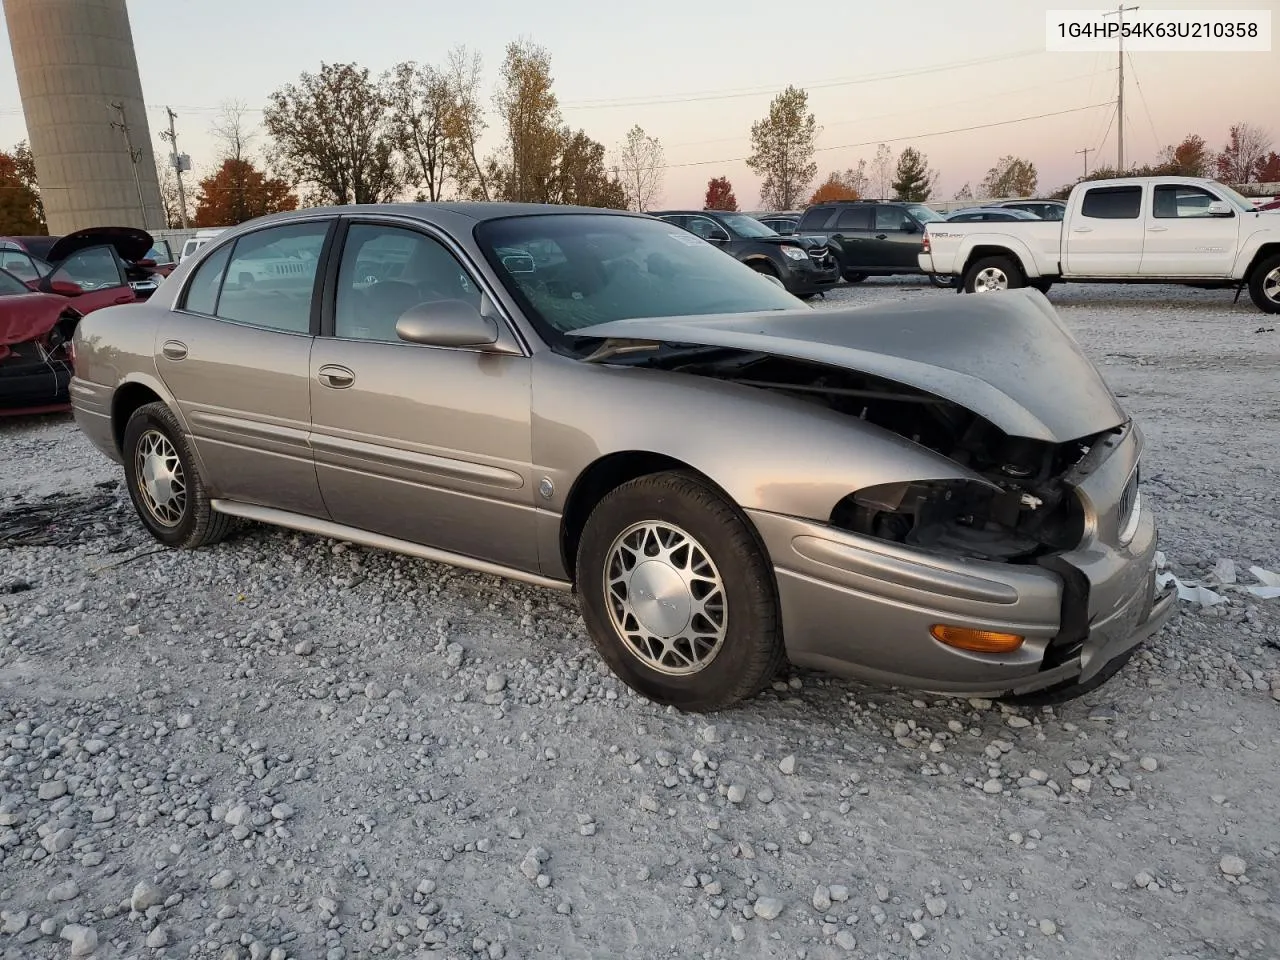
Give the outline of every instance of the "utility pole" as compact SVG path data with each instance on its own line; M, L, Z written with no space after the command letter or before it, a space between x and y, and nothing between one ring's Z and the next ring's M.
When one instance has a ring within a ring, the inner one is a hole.
M1083 154L1084 158L1084 175L1086 179L1088 175L1088 164L1087 160L1089 152L1094 152L1094 148L1086 148L1088 147L1075 151L1076 154Z
M1126 7L1121 3L1117 8L1116 12L1121 29L1119 37L1117 119L1118 138L1117 143L1118 158L1117 167L1119 175L1123 175L1125 169L1124 158L1124 62L1123 39L1123 13L1139 9L1137 5ZM1103 16L1111 16L1110 12Z
M177 137L174 123L176 119L176 115L169 106L165 107L169 123L167 134L162 132L161 137L169 142L172 148L170 164L176 174L180 210L180 221L183 229L188 229L187 207L184 184L182 179L183 167L181 157L178 151Z
M124 106L121 101L113 101L110 106L120 114L120 120L111 122L112 127L122 130L133 167L133 172L139 205L142 228L147 229L146 207L143 195L138 167L142 152L141 150L135 150L132 143L131 134Z

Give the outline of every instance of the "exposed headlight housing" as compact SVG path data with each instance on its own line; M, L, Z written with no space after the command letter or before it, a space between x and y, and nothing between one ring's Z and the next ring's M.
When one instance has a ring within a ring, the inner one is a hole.
M792 246L784 246L781 248L784 255L794 260L807 260L807 253L801 248Z
M1132 505L1129 510L1127 518L1122 520L1122 526L1118 535L1120 545L1127 546L1133 539L1137 532L1141 518L1142 502L1141 492L1135 489L1132 500Z

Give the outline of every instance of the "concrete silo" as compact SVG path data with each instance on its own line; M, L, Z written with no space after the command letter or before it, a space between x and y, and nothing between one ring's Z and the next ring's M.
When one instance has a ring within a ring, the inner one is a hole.
M165 227L151 138L125 0L3 0L21 100L50 233L56 235L91 226L122 225L154 230Z

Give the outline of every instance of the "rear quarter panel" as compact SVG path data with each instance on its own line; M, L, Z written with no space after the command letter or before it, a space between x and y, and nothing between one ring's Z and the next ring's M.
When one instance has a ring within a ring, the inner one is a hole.
M1058 275L1063 226L1061 221L1008 221L1004 222L942 223L929 224L931 272L959 275L979 247L991 247L1006 250L1015 257L1028 278Z

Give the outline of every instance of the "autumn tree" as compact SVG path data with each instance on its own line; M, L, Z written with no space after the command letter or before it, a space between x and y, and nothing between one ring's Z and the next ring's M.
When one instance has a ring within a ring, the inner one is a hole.
M709 179L704 199L704 210L737 211L739 207L730 182L727 177L723 176Z
M504 143L488 163L489 180L500 198L509 201L546 202L556 171L560 152L566 141L562 135L558 99L553 91L549 52L528 40L508 43L494 103L504 128Z
M318 200L335 204L384 202L393 199L402 183L395 157L395 145L388 120L389 102L385 89L370 79L369 71L354 64L322 64L318 74L303 73L297 84L289 84L271 94L264 112L264 125L276 144L280 169L295 182L311 186Z
M979 187L978 195L984 198L1029 197L1035 194L1038 181L1038 175L1034 164L1029 161L1009 155L1004 157L990 169Z
M479 138L487 126L484 118L485 112L480 93L482 80L482 60L480 54L469 52L463 45L450 50L444 74L449 93L449 111L445 119L445 128L448 162L460 192L479 200L490 200L489 187L484 167L480 161L477 146Z
M895 199L904 201L923 202L928 200L936 184L938 173L929 169L927 156L911 146L903 150L896 165L895 176L892 184Z
M449 149L449 120L452 107L452 96L448 76L430 65L421 65L410 61L398 64L383 78L390 109L390 136L404 160L403 170L406 183L417 186L426 201L442 200L446 182L450 177L450 164L455 152Z
M299 201L285 181L268 176L249 161L227 158L216 172L200 181L197 187L194 227L231 226L266 214L296 209Z
M1280 182L1280 155L1273 151L1262 162L1255 177L1258 183L1273 183Z
M555 175L552 180L546 202L628 210L629 198L623 183L608 174L605 165L605 150L602 144L592 139L583 130L573 131L566 127L561 130Z
M809 198L809 203L814 204L839 201L853 201L861 198L861 194L854 188L849 185L841 174L833 171Z
M37 176L34 157L26 140L22 140L16 144L11 154L16 165L17 178L35 195L35 214L40 227L38 234L43 234L47 231L45 210Z
M1258 172L1265 163L1272 144L1270 135L1263 129L1248 123L1239 123L1231 126L1228 141L1222 152L1215 159L1219 179L1229 184L1244 184L1254 182Z
M1203 177L1208 175L1213 159L1203 138L1194 134L1189 134L1178 144L1165 147L1160 156L1160 166L1171 175L1194 177Z
M752 152L747 165L764 179L760 196L762 206L771 209L790 209L800 201L817 172L817 165L814 161L815 141L819 131L814 115L808 109L807 91L790 85L772 101L766 118L753 124L751 132Z
M628 208L641 212L650 208L660 196L664 175L664 151L658 138L648 136L639 125L634 125L618 148L616 165L619 172L619 177L627 194Z
M888 199L892 189L892 180L894 163L892 151L888 144L882 143L878 145L876 154L871 164L871 170L868 182L868 187L874 194L875 199Z
M39 194L33 183L34 169L27 173L21 154L26 145L20 142L12 153L0 151L0 235L42 235L47 233Z

